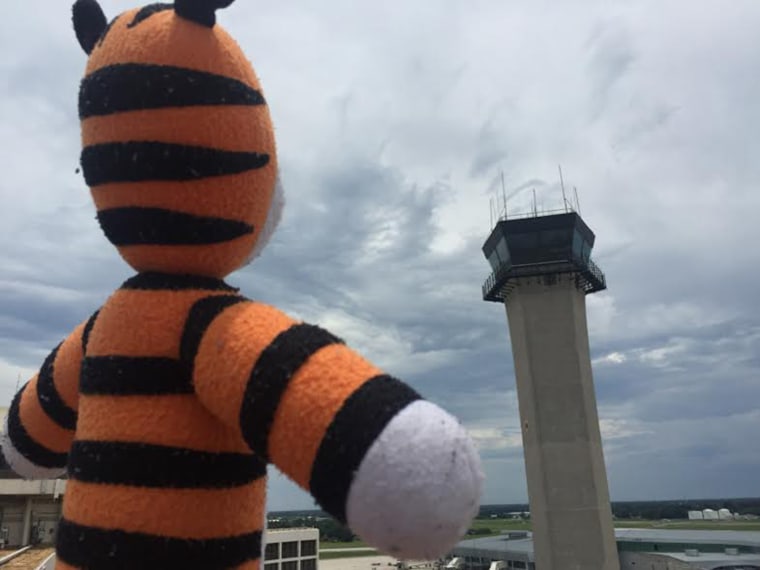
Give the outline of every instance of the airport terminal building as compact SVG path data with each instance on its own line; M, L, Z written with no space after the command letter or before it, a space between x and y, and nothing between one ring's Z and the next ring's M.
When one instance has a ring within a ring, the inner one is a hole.
M263 570L317 570L319 553L319 530L315 528L294 528L290 529L274 529L266 531L264 561Z
M616 529L615 534L621 570L760 570L760 532L735 531L646 529ZM529 532L513 532L502 535L462 541L453 552L447 566L451 570L500 570L513 569L536 570L532 539Z
M4 460L0 459L0 546L25 546L31 544L53 544L58 523L62 513L62 500L66 485L66 481L62 479L48 480L25 480L19 477L9 469Z

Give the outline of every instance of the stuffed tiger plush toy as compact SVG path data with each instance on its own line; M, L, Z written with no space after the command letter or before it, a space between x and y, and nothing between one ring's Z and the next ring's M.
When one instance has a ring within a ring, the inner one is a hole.
M155 4L125 12L109 23L95 0L77 0L72 13L77 38L89 58L79 97L83 147L81 163L104 234L136 272L95 313L71 332L12 401L1 446L9 466L27 478L69 477L56 539L57 569L122 570L259 569L265 520L266 465L273 464L314 497L319 505L374 547L402 559L431 559L444 555L464 533L478 508L483 477L474 445L458 422L405 384L380 370L324 329L295 320L271 306L245 298L222 279L258 254L277 224L282 206L273 129L258 79L239 47L215 22L215 11L233 0L177 0L175 4Z

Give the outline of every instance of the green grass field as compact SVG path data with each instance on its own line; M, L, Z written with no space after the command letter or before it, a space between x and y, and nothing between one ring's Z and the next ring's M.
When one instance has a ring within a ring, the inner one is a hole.
M650 521L620 520L615 522L616 528L649 528L668 529L691 530L731 530L760 531L760 521L694 521L684 520Z
M626 519L615 521L615 527L620 528L644 528L710 530L737 530L760 531L760 521L714 521L664 520L651 521L645 520ZM512 531L531 530L530 521L502 519L476 519L472 525L472 529L490 529L490 533L477 536L497 535L505 532Z
M490 534L501 534L502 532L513 531L521 531L530 530L530 521L506 519L475 519L470 527L475 530L488 529L492 531ZM478 535L481 536L488 536L488 534Z
M344 548L355 548L368 546L363 542L358 540L351 542L320 542L320 550L326 550Z
M380 553L374 550L360 550L353 552L348 551L332 552L329 549L325 550L320 550L319 559L324 560L344 558L350 558L363 557L376 556Z

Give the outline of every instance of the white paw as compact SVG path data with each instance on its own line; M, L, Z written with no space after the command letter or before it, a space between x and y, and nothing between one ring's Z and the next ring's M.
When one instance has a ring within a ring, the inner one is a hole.
M62 476L66 471L66 469L41 467L31 462L16 449L8 433L8 416L6 416L3 423L3 432L0 438L0 449L6 461L13 472L25 479L41 480L48 479L54 479Z
M448 554L466 532L479 507L483 481L479 455L471 439L457 420L434 404L421 400L410 404L390 422L369 450L356 473L347 501L347 522L351 529L368 543L398 559L413 560L433 560Z

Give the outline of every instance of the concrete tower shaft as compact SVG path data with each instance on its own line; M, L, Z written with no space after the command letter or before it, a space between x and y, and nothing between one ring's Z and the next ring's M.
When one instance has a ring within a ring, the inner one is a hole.
M560 275L548 285L545 278L523 278L506 301L510 334L512 341L531 514L537 570L615 570L619 567L592 375L587 332L585 294L578 289L574 275Z
M592 374L587 327L585 295L606 288L605 277L589 258L595 237L577 213L572 212L555 215L500 221L482 248L493 270L483 289L484 299L506 304L516 377L537 570L618 570L619 566Z

